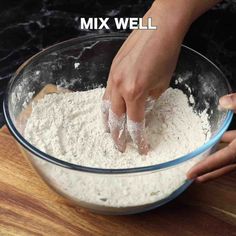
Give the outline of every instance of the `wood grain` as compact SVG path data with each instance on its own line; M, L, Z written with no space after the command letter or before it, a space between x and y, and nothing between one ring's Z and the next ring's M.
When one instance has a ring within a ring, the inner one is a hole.
M180 197L171 203L165 206L144 214L129 216L106 216L96 215L74 205L48 188L24 158L7 128L3 127L0 132L0 159L1 163L0 170L0 236L5 235L69 235L119 235L123 236L130 235L236 235L236 173L213 182L202 185L194 185ZM34 98L34 102L49 93L61 92L53 85L46 85ZM24 124L32 110L30 103L28 106L21 114L17 122Z
M0 235L29 236L35 235L60 236L71 236L79 235L83 236L92 235L111 236L155 235L160 236L171 235L201 235L218 236L236 235L236 173L224 177L206 184L195 184L177 199L171 203L150 212L137 215L125 216L105 216L93 214L79 207L75 206L71 203L51 190L38 176L22 155L12 136L5 127L0 133Z

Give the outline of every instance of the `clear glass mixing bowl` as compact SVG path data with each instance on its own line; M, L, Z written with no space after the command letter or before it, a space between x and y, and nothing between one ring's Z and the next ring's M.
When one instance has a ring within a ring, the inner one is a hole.
M79 205L96 212L107 214L129 214L141 212L163 205L182 193L192 182L186 179L186 173L191 167L211 153L230 123L233 115L231 111L221 111L217 110L219 97L232 91L223 73L209 60L195 51L185 46L182 47L177 67L170 86L180 88L189 97L191 92L196 102L193 108L197 111L207 110L211 127L212 136L210 140L193 152L171 161L151 166L126 169L102 169L76 165L58 159L39 150L25 139L23 133L27 119L18 119L23 110L41 90L49 83L75 91L87 90L106 85L109 69L113 58L127 36L122 34L108 34L106 35L93 35L72 39L52 46L35 55L23 64L17 71L9 83L4 102L4 113L8 127L16 139L22 146L29 160L45 182L59 193L72 200ZM169 179L174 168L179 170L177 178L179 183L175 186L168 184L167 177ZM149 196L143 196L146 191L139 191L146 188L150 189ZM157 186L164 186L165 190L160 192ZM97 195L90 193L96 187ZM119 191L119 198L116 196Z

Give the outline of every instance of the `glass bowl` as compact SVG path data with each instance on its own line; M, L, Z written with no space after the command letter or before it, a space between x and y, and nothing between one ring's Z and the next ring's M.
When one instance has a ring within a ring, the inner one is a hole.
M4 113L7 125L14 137L21 145L27 157L39 174L47 184L59 193L79 205L92 211L104 214L131 214L146 211L167 203L179 195L191 184L191 180L186 179L186 173L191 167L211 153L230 124L233 115L232 111L218 111L218 101L220 97L231 92L230 86L222 72L209 60L197 52L185 46L182 47L178 63L170 85L181 89L189 98L191 93L195 100L194 111L207 111L211 127L212 137L203 145L192 152L173 160L155 165L143 167L124 169L103 169L77 165L60 160L55 156L51 156L39 150L24 138L24 127L27 119L18 119L25 108L46 85L52 84L75 91L87 90L106 85L109 69L113 58L128 35L121 34L105 34L85 36L69 40L50 47L37 54L24 63L16 72L9 82L4 102ZM178 184L174 186L167 181L175 167L178 171ZM141 194L148 194L141 189L150 189L148 197ZM97 195L91 194L93 188L97 188ZM160 192L157 186L162 186L165 190ZM119 191L119 197L115 194ZM127 192L127 183L129 188Z

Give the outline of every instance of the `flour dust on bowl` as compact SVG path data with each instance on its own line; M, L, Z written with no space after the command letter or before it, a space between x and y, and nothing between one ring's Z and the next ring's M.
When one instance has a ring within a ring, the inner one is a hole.
M10 81L4 102L4 114L9 128L16 139L21 145L31 163L47 184L59 193L79 205L92 211L107 214L129 214L141 212L160 206L180 195L192 182L186 179L186 174L189 169L212 152L229 125L232 118L232 111L218 111L218 101L220 97L232 91L225 77L219 69L207 59L195 51L185 46L182 47L178 63L169 88L156 103L153 110L147 117L147 133L151 148L148 156L140 156L129 141L125 154L119 153L113 146L110 135L104 132L102 128L100 109L101 98L106 84L110 66L113 58L127 36L119 34L102 35L81 37L60 43L37 54L22 65Z

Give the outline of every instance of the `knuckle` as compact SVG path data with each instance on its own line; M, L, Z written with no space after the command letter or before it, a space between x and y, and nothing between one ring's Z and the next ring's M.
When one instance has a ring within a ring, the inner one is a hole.
M125 98L129 101L137 100L139 98L143 95L145 88L144 82L143 84L142 81L134 80L133 83L126 87L124 92L125 94Z
M135 86L128 86L130 87L126 88L125 95L126 99L129 100L135 100L137 98L138 94L138 88Z
M121 85L123 78L122 80L122 76L120 72L114 71L111 73L112 77L112 82L113 86L118 87Z

